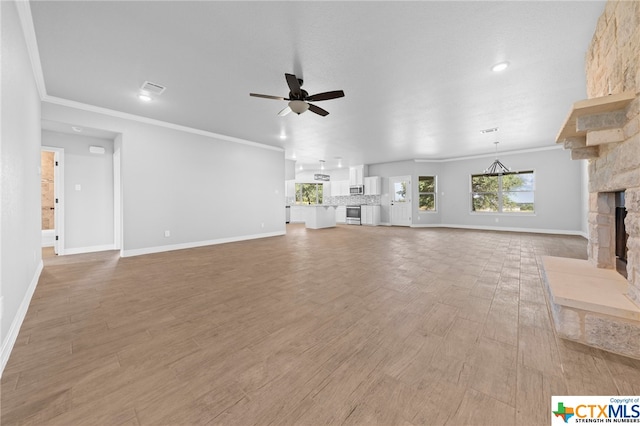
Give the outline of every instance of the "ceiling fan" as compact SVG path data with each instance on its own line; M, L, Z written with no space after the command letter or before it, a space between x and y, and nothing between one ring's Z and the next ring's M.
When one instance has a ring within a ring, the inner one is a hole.
M293 74L289 74L285 73L285 78L290 90L288 98L254 93L250 93L250 96L258 97L277 100L284 100L289 101L288 106L279 112L278 115L282 116L286 115L292 111L298 115L308 110L325 117L329 112L313 104L309 103L309 101L313 102L333 99L343 97L345 93L341 90L324 92L313 95L309 95L307 91L301 88L303 80L298 78Z

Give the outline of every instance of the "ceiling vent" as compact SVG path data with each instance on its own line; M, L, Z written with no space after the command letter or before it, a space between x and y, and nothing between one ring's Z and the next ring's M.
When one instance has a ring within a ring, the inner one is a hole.
M165 90L167 88L159 84L148 81L145 81L141 87L141 90L151 94L161 95Z

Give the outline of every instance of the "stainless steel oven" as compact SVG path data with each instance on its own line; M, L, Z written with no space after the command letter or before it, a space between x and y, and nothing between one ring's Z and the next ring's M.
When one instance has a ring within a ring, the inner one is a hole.
M359 205L353 205L349 206L346 206L346 223L348 224L357 225L361 225L361 206Z

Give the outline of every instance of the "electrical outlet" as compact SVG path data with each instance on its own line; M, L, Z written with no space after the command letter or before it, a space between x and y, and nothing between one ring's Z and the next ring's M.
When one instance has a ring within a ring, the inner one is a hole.
M164 237L170 237L170 230L165 230L164 233Z

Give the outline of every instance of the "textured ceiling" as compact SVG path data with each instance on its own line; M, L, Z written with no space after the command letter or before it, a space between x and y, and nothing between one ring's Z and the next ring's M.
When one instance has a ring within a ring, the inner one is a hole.
M584 57L604 5L604 1L527 1L325 2L159 2L40 1L30 2L47 94L53 96L284 148L287 156L310 168L323 159L331 169L340 157L344 165L368 164L409 159L440 159L492 153L497 138L502 152L553 145L557 133L572 102L585 98ZM279 117L277 113L286 106L286 102L249 97L250 92L282 96L289 94L283 73L293 73L304 79L304 88L311 93L342 89L346 97L316 103L331 113L323 118L310 112ZM141 103L136 96L145 79L168 87L165 92L150 103ZM507 60L511 67L500 73L491 72L491 65ZM499 126L498 134L482 135L480 130Z

